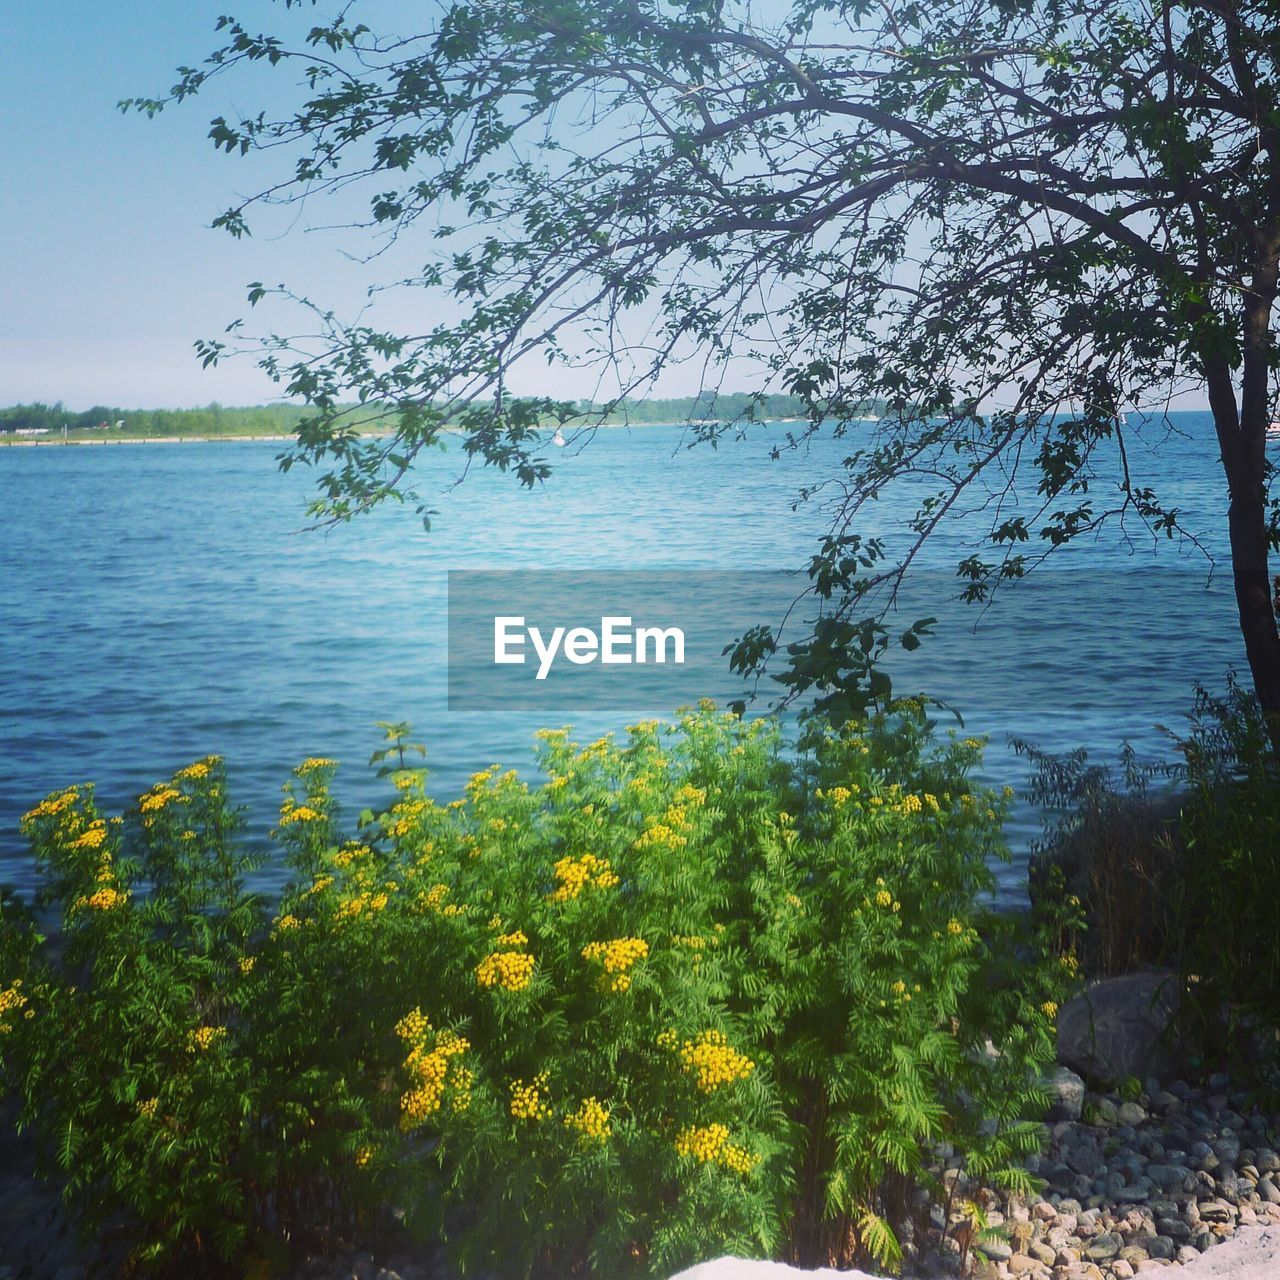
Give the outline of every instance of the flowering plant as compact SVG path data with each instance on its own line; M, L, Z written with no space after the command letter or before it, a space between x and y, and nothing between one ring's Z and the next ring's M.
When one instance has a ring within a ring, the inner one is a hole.
M276 832L295 878L272 908L249 892L220 760L199 761L147 793L126 820L103 820L87 787L54 793L24 823L64 917L66 956L56 965L32 945L5 949L0 1034L0 1071L58 1157L72 1192L107 1210L126 1208L139 1229L139 1259L199 1265L224 1256L269 1258L403 1208L409 1226L449 1238L463 1266L665 1274L712 1252L782 1255L804 1262L897 1261L936 1194L929 1156L945 1140L979 1177L1017 1185L1037 1140L1038 1070L1052 1055L1052 1016L1067 970L1055 964L1013 966L1011 932L984 912L1006 799L968 781L982 743L936 736L918 703L856 727L810 729L789 745L777 724L700 709L581 746L563 729L540 734L539 779L488 768L446 805L428 795L425 770L405 767L405 726L388 727L394 803L344 837L331 793L334 761L310 759L293 772Z

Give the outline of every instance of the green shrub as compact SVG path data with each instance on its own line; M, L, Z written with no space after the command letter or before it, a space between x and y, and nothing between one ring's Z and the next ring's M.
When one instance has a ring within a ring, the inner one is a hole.
M1280 1092L1277 1040L1280 1035L1280 932L1276 925L1280 888L1280 773L1257 699L1231 679L1221 697L1198 688L1189 734L1180 743L1188 789L1179 825L1185 853L1179 876L1179 917L1184 966L1195 979L1193 1007L1205 1023L1213 1023L1217 1041L1236 1045L1263 1074L1273 1092Z
M811 730L793 749L771 721L745 722L705 706L669 726L650 722L580 748L564 730L541 734L539 782L486 769L449 805L427 796L424 771L405 768L405 727L393 726L381 760L399 795L386 813L362 815L357 839L340 836L330 789L334 762L306 760L287 787L277 834L296 877L273 911L244 889L245 861L219 760L199 761L150 791L126 819L103 819L87 786L53 793L23 822L63 917L66 951L55 964L18 924L1 954L0 1068L91 1223L124 1208L139 1232L139 1262L215 1270L223 1257L284 1265L285 1247L322 1247L329 1233L372 1234L399 1208L412 1228L445 1236L462 1264L520 1274L665 1273L720 1251L814 1262L871 1257L892 1266L921 1206L933 1146L948 1141L979 1180L1024 1187L1020 1158L1037 1144L1038 1070L1052 1057L1052 1019L1072 962L1038 964L984 908L1006 800L969 785L980 742L935 739L918 705L852 730Z

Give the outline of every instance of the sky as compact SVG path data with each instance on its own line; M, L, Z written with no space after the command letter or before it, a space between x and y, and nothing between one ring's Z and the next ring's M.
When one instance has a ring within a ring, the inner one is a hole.
M326 5L289 12L267 0L123 0L111 5L78 0L53 0L47 5L4 4L6 37L0 51L0 299L0 405L43 400L79 410L95 405L141 408L260 403L280 398L280 391L247 355L204 370L192 346L199 338L219 338L228 322L247 314L246 287L252 282L283 283L348 315L359 305L372 273L338 249L352 242L298 223L287 233L237 240L209 225L235 198L261 189L254 174L280 176L265 160L220 154L206 138L210 119L287 100L289 80L279 72L210 82L196 98L150 118L117 110L121 98L164 95L180 65L198 65L220 42L215 20L228 10L252 29L273 30L290 22L306 31ZM549 374L543 364L525 391L575 398L593 394L593 381L585 375ZM370 6L383 29L403 14L406 27L422 6L414 0L379 0ZM427 300L417 293L391 312L414 332ZM698 389L696 373L687 369L658 393L690 394Z
M220 41L213 24L228 8L249 27L275 30L282 20L308 28L326 4L290 12L268 0L120 0L110 5L71 0L35 5L2 1L6 36L0 50L0 405L38 400L80 410L96 405L141 408L260 403L280 398L280 390L246 356L203 370L192 346L200 338L218 338L227 324L246 313L246 288L252 281L283 282L351 315L371 277L368 269L338 250L350 242L299 221L287 231L238 240L209 226L218 213L280 172L261 159L220 154L206 138L209 119L286 100L288 81L279 73L213 82L195 99L150 118L117 110L120 98L162 95L174 81L176 66L198 64ZM593 395L587 376L541 367L524 391L574 398ZM416 332L441 314L420 292L395 304L394 317ZM421 0L372 0L381 27L421 12ZM689 364L659 383L657 394L690 394L698 389L698 368ZM1176 407L1200 407L1195 396ZM725 389L737 389L731 372Z
M227 235L207 229L240 178L230 157L220 157L204 139L209 113L200 102L150 121L115 109L121 97L154 94L173 83L175 65L196 60L214 47L213 23L226 1L186 0L180 4L127 0L111 5L55 0L48 5L6 5L6 40L0 50L0 244L0 403L59 400L76 410L99 404L149 408L276 398L270 384L249 362L203 374L191 348L195 338L216 333L242 310L243 287L263 261L263 245L237 246ZM283 261L299 255L293 245L279 244L272 249Z

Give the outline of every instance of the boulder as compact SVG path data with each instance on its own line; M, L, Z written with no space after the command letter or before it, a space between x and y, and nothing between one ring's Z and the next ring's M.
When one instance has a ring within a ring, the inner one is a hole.
M1058 1054L1059 1062L1087 1079L1113 1083L1130 1077L1166 1079L1176 1071L1177 1059L1169 1043L1170 1025L1179 1008L1177 977L1169 972L1150 971L1103 979L1094 983L1060 1010L1058 1021Z

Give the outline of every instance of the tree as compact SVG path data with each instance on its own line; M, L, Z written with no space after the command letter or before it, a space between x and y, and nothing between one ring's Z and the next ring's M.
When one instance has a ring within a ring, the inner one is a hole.
M1201 387L1208 396L1229 497L1227 520L1241 635L1261 706L1280 716L1280 647L1267 558L1280 542L1264 445L1275 389L1274 307L1280 258L1280 7L1273 3L1195 2L796 0L775 10L722 0L462 0L440 4L427 31L383 37L357 21L357 0L292 43L223 18L224 45L162 98L121 104L151 113L250 63L301 68L303 85L294 111L214 120L210 138L225 151L283 151L295 165L277 184L216 219L235 236L268 204L368 194L353 229L394 250L413 237L434 243L432 260L408 281L460 301L460 315L413 335L340 320L311 303L321 323L311 344L267 337L263 365L312 406L292 456L325 464L316 513L342 519L411 488L410 465L450 416L464 424L468 451L532 484L547 476L540 422L567 417L567 405L507 398L510 371L532 355L621 368L617 396L633 393L671 361L698 356L716 367L749 350L769 387L804 397L812 430L822 421L851 439L839 513L810 567L815 589L838 605L824 632L789 653L791 683L848 696L867 675L846 653L861 634L885 641L877 616L858 616L871 585L894 585L941 522L975 508L992 513L980 548L957 564L966 596L981 600L1055 549L1110 522L1142 521L1156 536L1179 534L1178 514L1129 474L1125 407L1164 403L1173 389ZM908 547L893 556L854 525L866 500L907 477L924 486ZM360 441L350 400L398 409L400 430L387 442ZM1010 474L1031 469L1038 498L1029 508L1009 506ZM738 654L746 667L769 656L775 638L762 630ZM1120 461L1104 489L1094 468L1105 452ZM857 421L870 402L887 406L876 425ZM202 344L209 362L228 351L222 341Z

